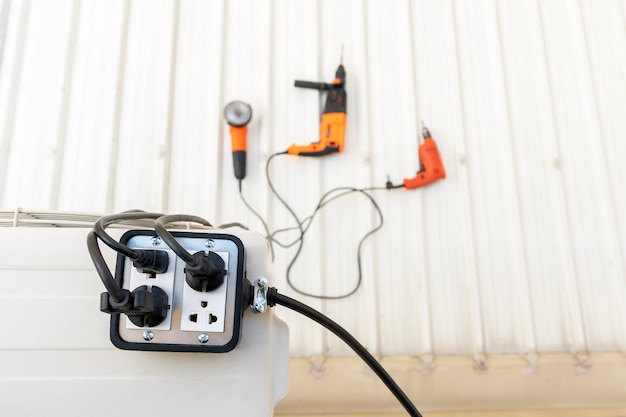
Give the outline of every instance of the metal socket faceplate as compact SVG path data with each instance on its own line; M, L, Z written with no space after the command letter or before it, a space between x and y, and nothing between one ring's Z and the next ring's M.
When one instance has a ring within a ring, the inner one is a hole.
M240 330L242 289L244 270L244 254L242 242L236 236L189 232L171 232L180 244L191 253L213 251L225 261L227 274L222 285L214 291L208 292L194 291L185 281L185 262L174 254L164 242L154 240L154 231L138 230L127 232L122 239L130 248L144 248L166 250L170 256L170 264L167 272L153 277L138 272L127 258L119 257L116 272L116 279L121 281L122 287L131 290L141 285L152 285L163 286L169 297L170 311L164 322L151 328L135 326L125 318L112 317L112 340L115 345L124 349L179 351L213 351L218 352L232 350L238 341ZM151 338L144 337L147 331L151 332ZM207 240L212 242L210 250L206 244Z

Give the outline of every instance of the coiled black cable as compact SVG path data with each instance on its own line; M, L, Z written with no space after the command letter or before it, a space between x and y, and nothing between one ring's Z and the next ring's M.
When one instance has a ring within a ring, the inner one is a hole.
M296 226L280 229L275 231L270 235L268 240L284 248L288 248L298 244L298 247L289 264L286 271L286 279L287 283L292 290L302 295L314 298L328 300L336 300L348 298L357 292L362 282L362 249L365 242L368 238L382 228L384 221L384 217L380 208L376 201L367 191L386 190L390 187L371 187L362 189L353 187L337 187L325 193L319 201L313 213L301 221L293 209L277 191L271 179L269 166L272 160L279 155L286 154L286 152L280 152L272 155L267 159L265 172L268 184L272 193L288 211L296 222ZM359 242L357 250L357 265L358 271L357 280L352 289L343 294L335 295L314 294L302 290L295 285L291 277L291 271L302 251L304 243L304 237L310 226L313 220L320 210L329 203L341 197L353 193L359 193L365 196L371 203L375 209L379 219L378 224L364 235ZM298 230L299 234L292 242L288 243L282 242L275 237L279 234L290 230ZM329 197L333 194L343 190L342 193Z
M341 197L354 193L358 193L366 197L370 202L376 211L378 218L378 224L371 229L360 239L357 249L357 280L350 290L342 294L336 295L326 295L309 293L300 289L294 284L288 271L286 278L288 285L297 293L313 298L329 300L337 300L347 298L356 293L362 284L362 249L365 242L368 238L382 228L384 222L384 218L381 209L373 197L363 189L348 187L338 187L325 193L319 201L313 213L302 220L303 229L303 233L291 243L285 244L277 241L278 245L284 247L290 247L298 241L303 240L306 233L311 225L313 220L320 210L333 201ZM277 234L287 231L297 229L297 227L291 227L277 230L271 235L274 242ZM342 191L340 194L330 197L330 195ZM297 256L294 256L294 263Z

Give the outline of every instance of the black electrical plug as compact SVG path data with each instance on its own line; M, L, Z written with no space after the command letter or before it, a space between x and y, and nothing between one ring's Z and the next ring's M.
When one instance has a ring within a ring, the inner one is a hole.
M168 301L168 296L166 292L157 286L153 286L149 287L144 285L136 288L131 294L133 299L133 309L126 313L130 321L137 326L142 327L153 327L158 325L167 317L167 313L170 308Z
M185 278L188 285L196 291L205 292L209 292L218 288L223 284L226 273L224 260L215 252L209 252L208 255L201 251L192 255L196 263L187 263L185 269Z
M167 251L160 250L138 249L137 251L137 258L133 259L133 265L139 272L149 274L155 274L164 273L167 271L169 263L169 257Z
M111 314L117 314L122 313L126 314L131 322L139 327L153 327L159 325L167 317L167 313L170 308L168 301L168 296L166 292L157 286L153 286L149 287L145 285L136 288L131 292L124 290L124 299L117 301L113 300L108 292L101 293L101 311Z

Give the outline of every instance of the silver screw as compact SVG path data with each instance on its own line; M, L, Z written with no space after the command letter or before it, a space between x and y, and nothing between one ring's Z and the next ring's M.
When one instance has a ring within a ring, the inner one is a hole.
M198 336L199 343L207 343L209 339L209 336L207 334L203 333Z
M259 288L263 288L267 287L268 283L267 279L263 277L259 277L257 281L257 284Z
M266 309L264 305L260 304L257 304L256 306L255 304L253 308L256 313L264 313Z
M151 240L151 244L154 246L158 246L161 242L161 238L159 237L153 237Z
M151 341L154 337L154 333L151 331L144 331L143 336L144 340L149 341Z
M208 248L214 248L215 246L215 242L211 239L207 239L204 244Z

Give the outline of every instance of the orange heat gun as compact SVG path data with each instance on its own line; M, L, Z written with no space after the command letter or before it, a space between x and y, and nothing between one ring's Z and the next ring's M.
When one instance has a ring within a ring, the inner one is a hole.
M319 141L308 145L291 145L286 152L291 155L306 156L322 156L337 152L343 152L346 121L347 115L346 111L347 105L347 97L345 87L345 79L346 75L344 67L341 63L336 70L335 79L330 83L313 82L296 80L294 85L297 87L314 89L328 92L324 109L320 122Z
M422 134L425 141L418 147L418 155L420 163L420 169L415 177L410 179L404 179L404 187L407 189L413 189L421 187L446 177L445 170L436 144L427 128L422 123Z

